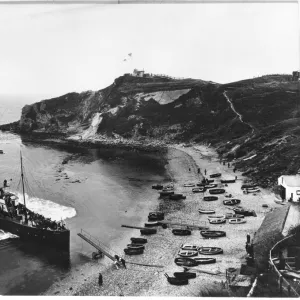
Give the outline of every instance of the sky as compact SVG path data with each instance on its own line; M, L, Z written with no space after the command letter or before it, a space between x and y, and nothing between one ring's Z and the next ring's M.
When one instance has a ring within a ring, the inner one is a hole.
M87 90L99 90L111 84L116 77L132 72L134 68L143 69L148 73L165 74L177 77L188 77L223 83L274 73L290 73L299 68L299 13L297 3L275 3L229 4L172 4L105 5L101 4L85 5L2 5L0 13L0 102L3 96L13 99L20 97L26 97L35 101L59 96L71 92L81 92Z

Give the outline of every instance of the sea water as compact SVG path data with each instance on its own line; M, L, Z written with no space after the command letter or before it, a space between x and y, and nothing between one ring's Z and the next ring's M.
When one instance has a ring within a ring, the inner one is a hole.
M20 149L23 157L25 182L25 201L29 209L57 221L64 220L71 232L70 256L66 257L56 250L39 244L21 241L18 237L6 232L0 231L0 295L35 295L45 292L55 281L68 275L71 269L90 261L93 249L78 237L77 233L84 229L96 237L109 247L123 251L117 247L117 242L124 234L124 228L120 228L122 224L142 224L141 214L137 212L143 209L145 202L158 201L150 186L165 179L165 170L163 161L159 155L114 149L93 149L43 145L35 143L23 142L18 135L0 132L0 149L5 152L0 157L1 174L0 181L7 179L10 186L9 190L18 195L19 201L23 203L23 197L20 176ZM5 103L0 100L0 115L5 110L5 118L0 116L1 124L18 120L20 116L22 105L18 103ZM70 158L67 164L61 164L65 158Z

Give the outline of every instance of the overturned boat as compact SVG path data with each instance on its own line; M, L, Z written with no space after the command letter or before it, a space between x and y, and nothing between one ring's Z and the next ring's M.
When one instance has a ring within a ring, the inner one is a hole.
M150 235L155 234L157 233L157 229L149 228L145 228L147 229L140 229L140 233L143 235Z
M191 230L185 229L173 229L172 232L174 235L184 236L191 235Z
M187 187L195 187L195 184L193 183L186 183L182 186Z
M216 178L221 177L222 174L220 173L213 173L215 174L211 174L210 177L211 178Z
M143 249L139 249L125 248L124 251L126 255L138 255L143 254L144 250Z
M168 282L173 285L187 285L188 283L188 279L184 278L169 277L167 273L164 274L167 279Z
M155 184L157 185L153 185L152 188L152 189L161 190L163 189L163 185L159 184Z
M218 188L220 189L213 189L209 190L209 193L212 194L221 194L225 193L225 189Z
M235 219L230 219L228 220L229 224L241 224L246 223L246 220L242 218L233 218Z
M205 192L206 189L204 188L193 188L192 191L194 193L201 193Z
M179 266L192 267L197 266L198 264L195 259L184 257L177 257L179 258L175 258L174 263L175 261L175 264Z
M231 183L235 183L236 180L234 179L224 179L222 180L221 178L221 183L226 184Z
M203 237L208 238L215 238L224 237L226 236L226 232L222 231L218 231L206 230L202 230L204 231L200 231L200 233Z
M208 184L204 186L206 187L204 188L209 189L217 187L217 184Z
M140 249L144 250L145 248L146 247L142 244L138 244L134 243L133 244L129 244L127 245L127 249Z
M170 200L176 200L187 199L185 198L187 197L182 194L171 194L169 197Z
M143 244L147 243L147 239L143 238L138 238L132 237L131 240L132 243Z
M218 197L216 196L205 196L204 198L203 196L203 201L214 201L218 200Z

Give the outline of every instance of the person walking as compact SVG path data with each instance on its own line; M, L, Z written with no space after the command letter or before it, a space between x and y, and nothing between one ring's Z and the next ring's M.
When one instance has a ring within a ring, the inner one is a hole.
M101 286L103 285L103 277L101 273L99 273L98 280L98 285Z
M126 263L124 259L122 258L120 258L120 261L124 268L126 269Z
M204 170L205 174L205 176L207 172L205 168L205 172Z
M200 168L198 168L198 175L200 172Z

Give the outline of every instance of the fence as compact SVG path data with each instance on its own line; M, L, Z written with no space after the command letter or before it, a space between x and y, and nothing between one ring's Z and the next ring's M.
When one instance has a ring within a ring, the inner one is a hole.
M272 253L273 253L277 252L281 244L285 241L294 237L294 235L289 235L291 236L288 236L276 243L270 251L269 254L269 259L270 269L273 274L277 277L278 287L281 295L283 294L287 294L289 298L290 297L300 297L299 293L295 290L295 289L282 275L277 268L272 258ZM297 289L299 288L299 284L298 282L296 290Z

